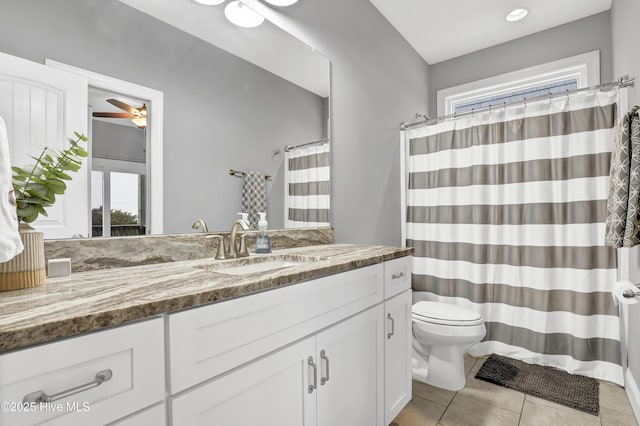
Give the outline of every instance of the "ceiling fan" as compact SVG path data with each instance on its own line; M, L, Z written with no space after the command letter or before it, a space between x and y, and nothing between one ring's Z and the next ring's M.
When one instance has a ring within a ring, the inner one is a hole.
M106 99L111 104L127 112L126 113L116 112L94 112L92 117L119 118L130 118L133 123L139 128L145 128L147 124L147 113L146 104L143 103L142 107L137 108L130 105L117 99Z

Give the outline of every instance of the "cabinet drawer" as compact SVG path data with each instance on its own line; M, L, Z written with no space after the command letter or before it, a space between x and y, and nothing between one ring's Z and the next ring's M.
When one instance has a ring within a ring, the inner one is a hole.
M26 395L40 391L50 396L58 396L65 391L72 390L81 385L87 385L86 389L43 405L35 401L29 408L29 412L14 412L5 410L0 413L0 422L3 426L40 424L55 425L75 425L106 424L159 401L164 397L164 344L163 321L160 318L93 333L31 348L8 353L0 356L0 401L19 405ZM95 387L95 381L98 372L110 370L111 377Z
M170 393L175 393L215 376L317 331L383 301L383 264L379 264L269 291L169 315L170 350Z
M409 256L388 261L384 263L384 273L385 277L384 294L385 299L392 297L406 290L411 288L411 257Z

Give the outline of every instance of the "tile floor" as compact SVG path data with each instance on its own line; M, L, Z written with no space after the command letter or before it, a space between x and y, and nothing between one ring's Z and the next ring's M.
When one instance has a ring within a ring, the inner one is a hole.
M609 382L600 381L600 413L598 417L576 410L483 381L473 378L487 357L475 358L465 355L465 370L467 374L467 385L463 390L456 392L440 389L419 382L413 381L413 399L394 420L400 426L518 426L549 426L553 425L564 426L637 426L633 413L624 389Z

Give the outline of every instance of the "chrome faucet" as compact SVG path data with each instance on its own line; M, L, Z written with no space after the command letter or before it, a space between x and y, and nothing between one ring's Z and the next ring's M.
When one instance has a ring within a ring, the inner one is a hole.
M229 240L229 250L226 257L234 258L241 257L245 257L249 255L247 249L245 240L246 234L241 235L240 242L240 246L238 249L237 236L238 229L239 225L244 231L249 231L249 226L243 219L239 219L234 221L231 228Z
M192 229L201 229L203 233L208 233L208 229L206 224L203 219L199 219L195 221L192 226Z

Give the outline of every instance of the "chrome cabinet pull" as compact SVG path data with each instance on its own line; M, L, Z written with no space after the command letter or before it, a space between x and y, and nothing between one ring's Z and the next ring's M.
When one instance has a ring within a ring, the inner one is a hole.
M88 383L77 386L52 395L49 395L41 390L26 395L23 399L23 403L30 403L53 402L85 391L99 386L103 383L111 380L113 375L112 370L106 369L96 373L94 380Z
M330 376L330 372L329 368L330 368L329 364L330 360L326 354L325 350L321 350L320 355L323 360L325 360L326 364L326 375L325 377L321 377L321 385L325 385L325 383L329 381Z
M309 366L313 368L313 375L314 381L313 379L313 384L309 384L308 389L308 393L313 393L314 389L318 388L317 387L317 366L313 361L313 357L309 356L307 361Z
M395 323L394 319L391 314L392 313L388 313L387 317L391 322L391 331L387 334L387 338L389 339L394 335L395 331Z
M394 279L399 279L404 277L405 276L404 272L398 272L400 273L392 274L391 278Z

